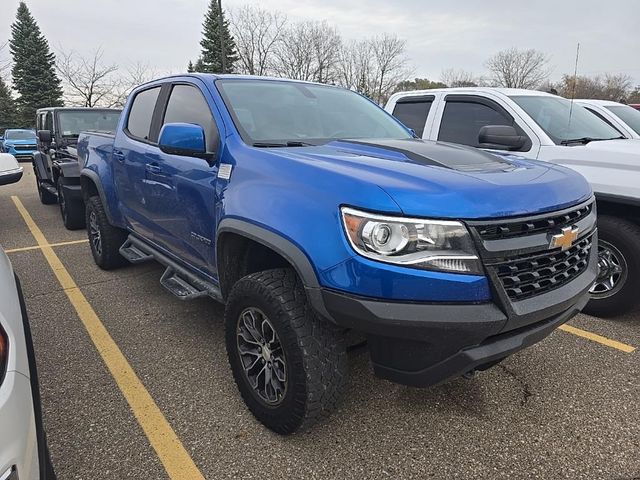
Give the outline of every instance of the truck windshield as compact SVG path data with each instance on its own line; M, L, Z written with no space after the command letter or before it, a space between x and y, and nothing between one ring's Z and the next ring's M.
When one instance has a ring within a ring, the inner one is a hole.
M627 105L614 105L612 106L607 106L605 107L618 117L633 130L640 135L640 111L637 110Z
M36 136L35 132L30 130L7 130L5 133L5 139L10 140L35 140Z
M527 95L510 97L537 123L551 139L555 144L587 143L591 141L614 139L621 138L621 133L576 103L571 108L571 102L564 98L552 96L544 96Z
M244 141L255 146L297 146L322 144L335 139L378 138L401 139L412 138L411 134L394 119L370 101L351 91L336 87L287 81L273 81L242 79L223 79L215 82L225 102Z
M79 110L61 111L58 114L60 133L63 137L78 137L79 133L83 131L94 130L109 132L115 132L120 114L119 111L80 110Z

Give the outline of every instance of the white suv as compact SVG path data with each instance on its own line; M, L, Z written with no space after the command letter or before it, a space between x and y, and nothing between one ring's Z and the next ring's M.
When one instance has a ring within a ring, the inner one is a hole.
M0 480L28 480L43 479L50 480L56 478L48 454L42 420L36 367L28 320L19 282L4 251L0 247ZM22 169L12 155L0 153L0 185L17 182L22 175Z

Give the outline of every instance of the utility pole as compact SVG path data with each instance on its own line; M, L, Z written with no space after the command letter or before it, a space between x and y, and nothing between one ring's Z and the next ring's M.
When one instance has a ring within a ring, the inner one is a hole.
M219 12L218 21L219 25L220 47L222 67L222 73L226 73L226 59L225 50L223 26L222 9L222 0L218 0L218 6Z

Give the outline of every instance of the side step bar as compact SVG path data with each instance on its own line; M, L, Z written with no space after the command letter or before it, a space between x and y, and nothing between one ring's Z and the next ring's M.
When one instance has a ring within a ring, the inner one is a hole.
M130 234L129 236L119 251L122 256L132 263L140 263L151 260L154 260L167 267L160 280L161 285L181 300L188 300L208 296L220 302L223 302L222 295L218 286L188 270L167 256Z

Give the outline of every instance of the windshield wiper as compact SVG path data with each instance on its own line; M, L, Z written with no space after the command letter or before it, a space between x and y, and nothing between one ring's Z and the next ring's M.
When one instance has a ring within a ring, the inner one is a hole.
M262 148L290 147L298 147L311 146L315 146L314 144L306 142L298 141L288 141L280 143L274 142L254 142L251 146Z
M602 138L584 137L564 140L560 142L561 145L582 144L587 144L593 141L602 141L620 139L624 139L624 136L617 136L619 137L606 138Z

